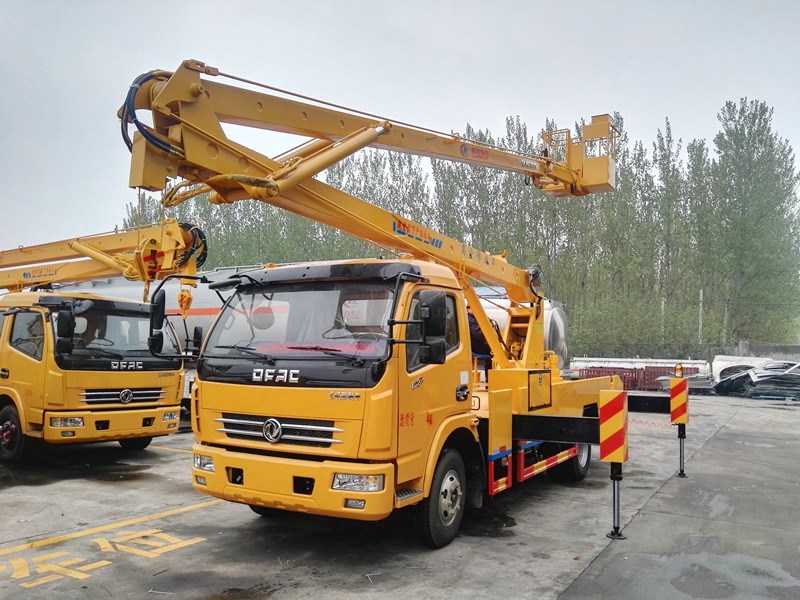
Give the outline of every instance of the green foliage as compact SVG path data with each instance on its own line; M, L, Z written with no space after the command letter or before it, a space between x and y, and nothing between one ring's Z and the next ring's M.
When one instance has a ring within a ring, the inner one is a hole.
M545 294L566 304L570 317L569 344L574 355L681 357L707 357L730 349L741 339L777 343L797 343L800 282L800 228L797 173L791 147L772 130L772 110L762 102L745 99L725 104L718 115L720 129L710 149L704 140L675 140L669 120L659 129L651 151L629 140L620 114L612 118L621 134L617 146L617 191L577 198L550 198L514 174L442 160L429 160L405 154L368 149L331 166L323 175L327 184L492 254L509 250L509 261L519 266L541 265ZM148 223L169 217L201 226L211 242L208 267L373 256L387 253L335 229L260 202L241 202L215 207L201 198L164 211L156 199L142 193L126 209L125 226ZM467 125L465 138L534 155L541 155L541 143L518 117L508 117L503 138ZM545 130L558 130L556 123L546 121Z

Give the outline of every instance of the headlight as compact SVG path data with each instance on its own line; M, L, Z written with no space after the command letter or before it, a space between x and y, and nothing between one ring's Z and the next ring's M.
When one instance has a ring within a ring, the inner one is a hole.
M163 416L163 421L170 421L179 420L179 413L174 411L170 412L165 412Z
M201 470L209 472L215 472L214 462L212 457L196 454L194 454L194 467Z
M362 475L354 474L336 473L333 478L332 489L337 490L357 491L366 492L375 492L384 490L384 475Z
M84 427L84 419L81 417L76 417L58 418L50 417L50 426L55 428L78 427Z

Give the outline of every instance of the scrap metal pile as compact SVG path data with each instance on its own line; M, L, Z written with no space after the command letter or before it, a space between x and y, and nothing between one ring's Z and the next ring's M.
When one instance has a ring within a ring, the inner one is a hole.
M713 392L714 388L714 381L713 376L709 373L702 372L696 373L684 374L691 394L709 394ZM670 380L677 375L673 373L667 375L658 377L656 381L658 382L660 391L665 392L669 392L670 388Z
M783 361L773 361L756 368L746 369L722 379L714 385L714 390L718 395L739 396L754 398L800 399L800 363Z

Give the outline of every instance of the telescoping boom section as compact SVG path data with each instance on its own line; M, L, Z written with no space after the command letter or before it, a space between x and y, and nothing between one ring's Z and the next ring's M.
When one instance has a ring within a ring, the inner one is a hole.
M194 427L196 432L194 483L199 491L249 505L260 514L276 508L360 519L379 519L398 507L418 505L420 531L428 544L442 547L454 537L466 502L478 506L484 494L501 492L515 481L549 469L581 479L588 468L589 448L564 419L539 440L514 439L514 430L531 434L532 427L516 427L515 418L529 415L580 418L595 413L600 389L622 389L618 378L606 377L578 382L562 380L555 354L544 347L545 298L538 289L540 272L511 265L505 252L493 253L477 249L353 196L314 178L321 171L367 146L517 173L552 197L611 191L615 188L614 129L607 115L594 116L577 140L567 131L545 133L542 156L531 156L291 94L226 74L190 59L173 72L153 71L136 78L119 113L125 142L132 153L130 186L166 192L162 203L171 206L205 192L215 205L253 198L331 226L392 252L398 258L269 266L213 285L234 290L205 341L193 394ZM230 124L303 136L304 142L272 159L227 137L223 126ZM505 293L503 326L493 324L472 285L477 281ZM489 346L482 356L474 356L469 322L473 315Z

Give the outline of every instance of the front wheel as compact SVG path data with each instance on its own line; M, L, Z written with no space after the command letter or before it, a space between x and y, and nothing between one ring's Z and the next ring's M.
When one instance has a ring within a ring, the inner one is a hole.
M11 405L7 405L0 410L0 462L13 463L19 462L23 457L27 439L22 430L18 412L15 406Z
M253 512L262 517L272 517L277 513L278 509L258 505L248 504L249 507Z
M577 444L577 455L547 471L555 481L568 483L569 482L577 482L583 480L588 473L591 459L591 446L588 444ZM569 445L561 445L560 450L565 450L569 448Z
M430 495L419 504L417 516L417 528L422 541L432 548L442 548L453 540L460 526L465 504L466 482L465 469L462 457L455 449L444 449L438 461L434 474Z
M141 451L147 448L150 444L152 440L152 437L142 437L138 438L119 439L118 442L123 449L127 451Z

